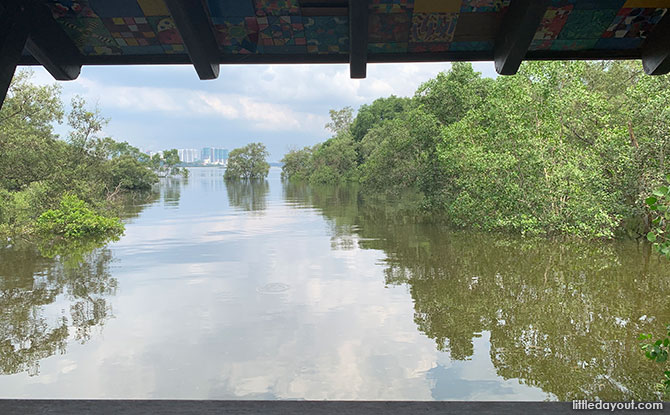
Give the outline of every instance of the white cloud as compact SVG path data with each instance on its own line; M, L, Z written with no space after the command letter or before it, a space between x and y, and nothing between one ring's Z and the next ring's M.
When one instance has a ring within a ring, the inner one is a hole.
M238 110L232 105L226 102L220 97L204 93L196 93L194 98L188 101L188 106L194 113L201 113L210 114L212 113L220 115L228 119L234 119L239 118L240 115Z
M260 130L278 130L285 131L304 130L321 132L328 119L317 114L294 111L289 104L278 104L252 96L248 96L169 87L164 88L133 86L122 86L106 85L94 80L82 77L78 82L84 96L90 101L97 101L103 110L110 108L127 111L162 113L179 119L190 118L210 117L214 116L229 120L241 120L250 122L251 129Z
M366 79L350 79L348 65L222 65L219 79L212 81L199 81L193 67L185 65L179 66L85 67L77 81L59 83L63 89L63 100L67 103L74 94L82 95L89 103L98 102L104 116L111 118L109 128L119 139L126 139L140 148L156 150L175 147L217 145L233 148L246 144L251 140L267 143L273 160L279 160L286 148L312 145L330 136L323 126L328 122L328 110L350 106L355 109L378 98L391 95L412 96L419 85L450 67L450 63L409 63L405 64L369 64ZM42 67L34 69L36 83L43 84L54 82ZM486 76L495 76L492 63L476 63L474 67Z

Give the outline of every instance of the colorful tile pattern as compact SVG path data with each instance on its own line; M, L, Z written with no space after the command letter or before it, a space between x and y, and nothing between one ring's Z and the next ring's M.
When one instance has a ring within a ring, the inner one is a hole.
M412 20L412 25L410 33L410 43L432 42L445 43L451 42L453 38L458 18L458 13L418 13L414 12Z
M566 40L592 40L596 41L600 38L610 25L616 16L618 10L614 9L600 9L584 10L575 8L569 15L567 20L557 39Z
M669 1L645 0L553 0L552 7L545 15L531 45L530 50L577 50L600 49L635 49L641 47L642 42L660 20L667 9L656 7L660 5L670 6ZM623 38L635 39L628 41L615 41Z
M410 25L410 15L407 13L385 13L383 14L371 14L369 18L369 43L404 42L408 41Z
M428 53L470 51L493 51L497 30L512 0L369 0L369 53ZM300 0L205 0L214 33L223 53L238 54L286 53L291 54L346 54L349 50L349 26L347 14L327 13L314 15L320 0L309 1L310 14L303 17ZM186 47L163 0L43 0L48 4L53 15L84 55L164 54L185 54ZM535 34L530 50L579 50L638 49L670 7L670 0L551 0L551 4ZM323 2L324 10L338 6Z
M261 17L257 18L259 33L259 43L265 47L270 46L306 46L307 43L304 32L304 27L301 16L269 16L267 17Z
M559 35L563 29L574 6L573 4L563 4L565 5L553 6L547 10L530 46L530 50L535 50L550 49L553 42Z
M84 55L117 55L122 54L122 50L115 41L103 23L99 18L92 18L88 17L78 18L73 18L65 17L58 20L65 31L73 40L75 44L81 51Z
M297 0L254 0L255 7L257 16L275 16L296 15L300 14L299 4Z
M214 25L218 43L225 52L237 54L247 54L256 53L257 49L259 34L259 25L256 17L240 17L226 20Z
M183 45L183 41L179 32L172 18L168 16L155 16L147 18L151 26L151 27L156 34L158 40L161 45Z
M156 34L150 26L146 17L126 17L124 18L118 17L116 18L104 18L103 22L112 37L119 46L148 46L159 45L158 39Z
M604 33L602 38L646 38L648 34L659 21L665 13L666 9L659 8L655 9L651 8L623 8L617 14L615 19Z
M305 36L307 40L307 53L330 54L348 53L349 49L349 29L347 17L333 16L317 16L305 18L304 23Z

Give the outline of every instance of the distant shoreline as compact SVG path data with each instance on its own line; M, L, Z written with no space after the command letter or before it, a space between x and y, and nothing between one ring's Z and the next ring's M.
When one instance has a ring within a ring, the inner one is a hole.
M199 167L216 167L225 168L225 165L211 164L207 164L207 165L199 163L180 163L176 166L179 167L188 167L192 168ZM273 167L283 167L284 164L280 162L269 162L270 166Z

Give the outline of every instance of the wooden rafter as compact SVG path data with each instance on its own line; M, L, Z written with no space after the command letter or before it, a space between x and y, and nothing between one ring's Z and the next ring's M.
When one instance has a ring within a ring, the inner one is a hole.
M496 71L502 75L514 75L518 70L522 61L526 55L529 47L546 11L550 4L550 0L513 0L505 16L495 43L494 56Z
M366 70L368 54L368 0L349 0L349 15L350 37L350 74L351 78L358 79L366 77Z
M666 12L664 16L656 26L644 43L642 49L642 61L645 72L650 75L662 75L670 72L670 12Z
M25 45L28 38L29 28L29 16L25 9L24 5L16 4L11 4L3 6L0 12L0 109L3 104L18 63L20 59Z
M32 0L24 2L31 16L30 33L25 49L57 80L75 80L81 72L81 63L82 57L78 49L59 24L55 21L46 5L42 2Z
M204 6L202 2L197 0L186 1L182 0L165 0L166 5L185 44L190 58L200 78L204 80L217 78L219 74L220 51Z

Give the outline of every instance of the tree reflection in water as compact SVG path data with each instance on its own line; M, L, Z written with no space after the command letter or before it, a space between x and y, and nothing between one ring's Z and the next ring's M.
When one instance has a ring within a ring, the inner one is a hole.
M290 204L318 208L335 229L334 236L341 239L344 234L355 235L360 248L385 251L385 284L408 286L415 305L414 319L419 330L435 341L438 349L449 353L453 360L467 360L473 356L473 339L490 331L490 358L499 376L508 379L518 378L525 384L538 387L562 400L602 398L609 401L656 398L653 388L658 367L644 359L639 349L637 335L642 332L661 333L670 319L670 266L651 253L648 245L627 241L603 242L571 241L552 241L450 230L418 216L409 206L377 200L365 202L356 189L338 188L315 188L285 183L284 197Z
M172 177L162 178L161 180L159 188L162 194L164 206L171 208L178 208L180 200L181 194L181 188L188 184L188 179L180 176L170 176Z
M267 198L269 191L269 183L265 180L237 180L225 182L229 204L234 207L249 212L263 212L267 207Z
M65 261L43 257L33 245L0 249L0 374L5 375L26 372L33 376L39 373L39 361L57 353L65 353L66 343L72 330L77 341L84 342L90 339L92 328L102 326L112 313L106 298L115 294L117 282L109 273L110 250L99 248L87 253L77 255L81 260ZM69 312L62 311L59 316L48 308L62 296L69 304Z
M73 243L51 242L40 244L19 243L12 246L0 247L0 376L25 372L31 375L38 375L40 361L57 353L65 354L67 342L71 339L83 343L89 340L94 329L101 328L113 314L108 298L116 294L117 282L110 274L111 251L105 247L107 241L92 240ZM150 192L122 202L125 206L124 219L129 219L139 214L142 208L155 201L160 195L155 192Z

